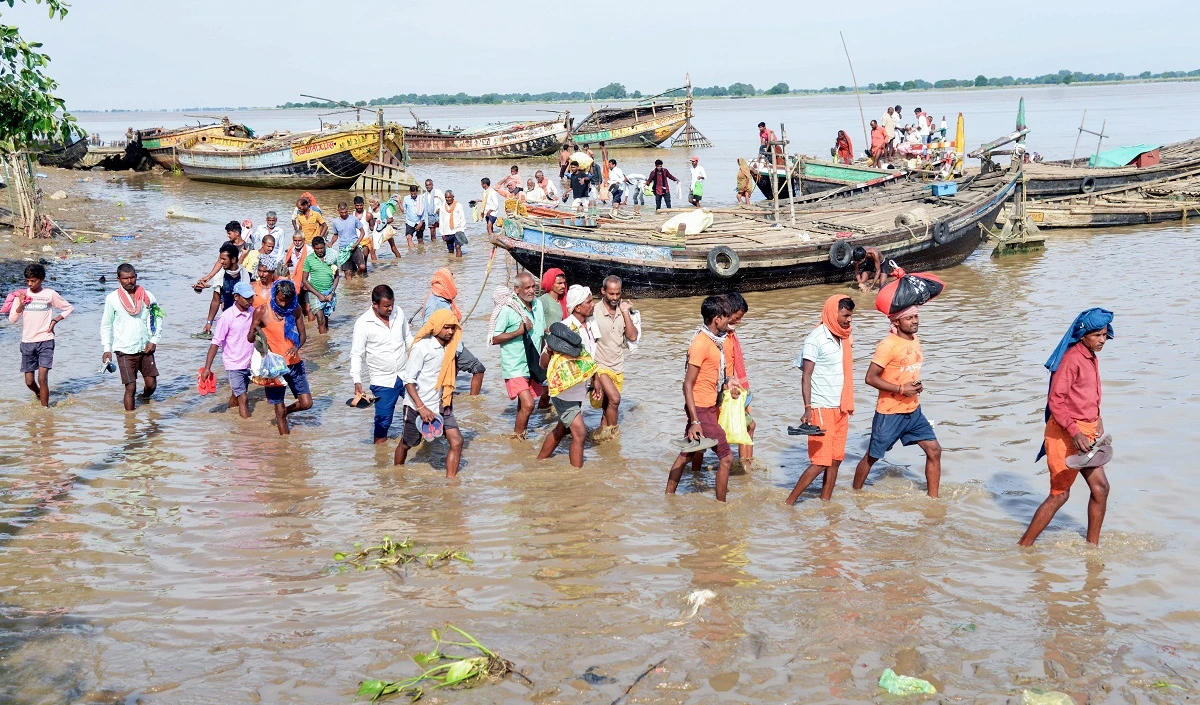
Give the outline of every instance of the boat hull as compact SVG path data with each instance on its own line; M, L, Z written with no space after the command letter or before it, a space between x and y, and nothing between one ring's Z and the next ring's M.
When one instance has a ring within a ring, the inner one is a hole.
M1083 194L1128 186L1176 176L1200 168L1200 159L1190 159L1170 164L1163 164L1142 169L1131 167L1112 169L1076 168L1058 165L1029 165L1028 172L1027 195L1032 198L1039 198Z
M335 134L314 136L292 144L257 146L263 144L249 140L226 139L233 144L247 143L244 148L218 151L187 149L177 149L177 154L183 173L193 180L253 187L298 189L329 189L350 187L366 169L378 152L379 132L369 129Z
M509 159L539 157L554 154L568 138L569 131L561 122L551 125L510 133L500 132L471 135L457 135L452 133L423 132L410 129L405 131L405 142L409 158L414 160L487 159Z
M537 226L524 226L495 236L494 243L507 250L519 264L536 274L553 267L563 269L570 281L597 286L611 273L621 277L626 291L642 297L657 298L706 295L731 291L762 291L852 281L853 267L838 268L830 262L827 245L798 248L788 255L776 254L757 262L744 258L735 276L723 278L711 274L701 258L684 258L679 249L666 245L605 241L550 233ZM899 261L909 271L933 270L959 265L979 246L983 234L980 225L992 229L1002 208L1016 187L1011 179L1002 187L994 189L988 198L945 219L947 235L939 246L930 237L916 239L894 232L854 241L878 248L885 257Z
M63 168L79 168L89 152L88 138L84 137L68 145L60 145L52 146L36 155L39 165Z
M681 108L648 119L607 125L603 123L592 125L587 124L591 118L584 121L571 136L572 141L577 145L604 143L607 149L658 147L681 129L686 124L686 111Z
M1148 204L1137 209L1131 208L1061 207L1049 207L1035 203L1029 203L1026 207L1028 217L1040 228L1092 228L1129 226L1181 221L1191 218L1200 217L1200 205L1194 203L1172 206Z
M156 164L170 170L181 168L175 152L186 142L198 141L202 143L214 138L233 136L240 137L249 137L249 131L244 126L229 124L213 124L209 125L168 130L139 130L137 136L142 148Z

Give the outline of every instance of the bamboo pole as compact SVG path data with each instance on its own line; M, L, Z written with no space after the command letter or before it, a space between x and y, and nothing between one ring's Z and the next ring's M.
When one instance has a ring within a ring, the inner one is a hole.
M860 113L860 119L864 135L864 143L869 149L871 144L865 121L865 116L862 105L861 98L855 74L843 33L839 30L839 36L843 44L844 51L851 71L856 97Z

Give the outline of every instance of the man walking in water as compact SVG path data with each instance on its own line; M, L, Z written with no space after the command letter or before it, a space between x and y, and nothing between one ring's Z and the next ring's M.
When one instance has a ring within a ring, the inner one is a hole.
M162 333L162 314L153 295L137 284L138 276L132 264L124 263L117 268L119 288L106 297L102 315L100 332L103 349L102 362L107 366L115 351L124 391L123 405L126 411L133 411L137 374L143 377L143 399L149 399L156 389L158 372L154 355Z
M702 301L701 312L704 324L697 329L688 350L683 392L687 420L685 440L694 442L704 438L717 442L714 448L719 460L715 486L716 500L725 502L732 463L732 450L727 441L726 435L719 423L718 393L731 393L735 399L740 393L724 384L727 368L724 345L732 310L728 297L714 294ZM701 453L705 450L681 450L671 467L666 487L666 494L675 494L684 469L691 461L694 453Z
M263 332L269 350L284 358L287 368L282 378L297 400L292 405L284 406L285 390L283 386L269 386L265 388L266 400L274 406L277 427L281 436L290 434L287 415L312 408L312 398L305 370L299 352L306 340L306 334L303 316L297 315L299 307L296 288L292 280L285 279L275 282L268 306L255 309L247 339L253 343L259 330Z
M534 408L535 399L541 397L543 391L544 373L538 365L546 326L541 302L535 298L534 276L526 270L517 276L513 297L501 303L493 317L494 322L491 326L491 342L500 346L500 359L501 371L510 400L518 400L514 431L517 438L524 438L529 418Z
M624 378L623 365L627 354L635 349L641 337L641 318L629 301L622 298L623 283L620 277L611 274L603 280L601 303L596 306L588 324L595 340L594 356L597 366L594 382L595 393L590 404L596 408L604 408L601 425L596 434L597 440L619 434L619 409Z
M851 324L855 303L848 295L836 294L825 301L821 316L821 323L807 336L800 356L796 363L802 372L801 392L804 405L802 425L815 425L821 429L822 435L808 435L809 466L801 475L785 503L792 506L819 474L825 474L820 499L827 501L831 498L840 465L844 458L849 419L854 410L853 363Z
M923 357L920 342L916 337L919 325L918 306L912 306L891 315L892 333L877 346L866 376L866 384L879 390L868 451L856 467L852 488L857 490L862 488L873 465L900 440L905 445L918 444L926 455L925 472L929 497L938 498L941 472L941 448L931 425L922 413L918 397L923 389L920 374Z
M1106 510L1109 486L1103 464L1110 452L1104 438L1104 425L1100 414L1101 386L1097 355L1113 335L1113 312L1093 307L1079 314L1045 365L1051 374L1046 412L1044 443L1038 457L1046 456L1050 474L1050 493L1036 511L1018 545L1031 546L1069 497L1070 488L1081 473L1091 492L1088 506L1087 541L1097 546Z
M37 262L24 267L24 276L27 286L26 290L16 292L16 298L9 313L10 323L22 318L22 333L20 345L21 367L25 382L43 407L48 407L50 393L48 379L53 363L55 340L54 332L56 325L75 310L57 291L42 286L46 276L45 267Z

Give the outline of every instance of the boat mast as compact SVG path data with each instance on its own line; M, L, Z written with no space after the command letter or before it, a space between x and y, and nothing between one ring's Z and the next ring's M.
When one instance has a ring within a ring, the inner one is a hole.
M678 146L696 148L713 147L712 143L693 126L691 120L693 113L693 106L692 85L690 79L690 72L685 77L686 96L685 101L685 125L683 131L672 141L671 148Z
M864 144L869 148L871 144L865 121L865 116L862 105L860 93L855 74L845 41L844 36L840 30L838 36L840 36L852 76L852 81L854 85L855 93L860 113L860 119L864 135Z

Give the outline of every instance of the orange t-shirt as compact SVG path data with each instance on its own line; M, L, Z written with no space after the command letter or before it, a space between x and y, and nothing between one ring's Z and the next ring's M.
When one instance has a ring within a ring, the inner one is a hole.
M693 387L693 394L694 402L697 408L708 408L716 406L721 362L721 351L711 339L702 333L698 333L693 339L688 350L687 363L699 367L699 372ZM727 364L727 374L732 370Z
M897 335L892 334L879 343L871 361L883 368L881 378L886 382L896 385L908 385L919 381L923 357L919 339L908 340ZM876 407L877 412L883 414L893 414L910 413L919 406L918 396L904 396L897 393L880 390Z

